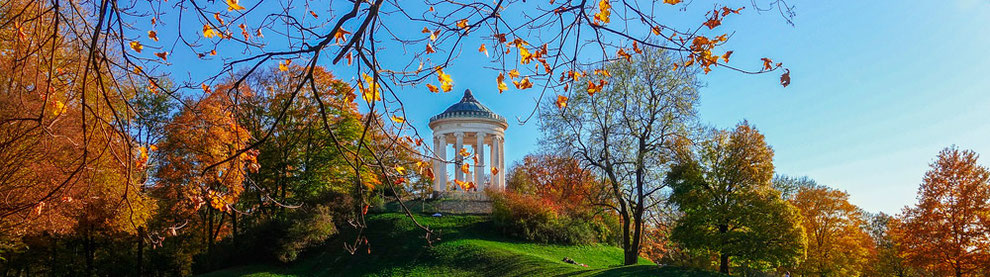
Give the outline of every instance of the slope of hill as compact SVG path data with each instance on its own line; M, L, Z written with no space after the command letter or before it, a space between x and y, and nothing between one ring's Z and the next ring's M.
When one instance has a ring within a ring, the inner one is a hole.
M370 255L362 248L359 254L351 255L342 249L343 241L337 240L328 243L320 253L314 253L295 263L286 266L268 265L253 265L231 268L210 273L203 276L546 276L722 276L714 273L685 270L668 267L661 268L642 258L639 265L617 266L623 261L621 248L603 245L572 246L530 243L505 238L495 233L488 216L456 215L440 217L417 216L417 220L439 231L442 239L431 248L427 247L423 231L415 227L405 215L397 213L384 213L368 216L369 227L366 233L372 246ZM563 257L568 257L589 266L585 267L562 262ZM341 234L337 239L354 239L353 234Z

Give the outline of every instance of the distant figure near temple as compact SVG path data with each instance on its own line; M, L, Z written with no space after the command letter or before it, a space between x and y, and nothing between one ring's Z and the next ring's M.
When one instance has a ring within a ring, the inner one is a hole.
M431 118L429 123L434 135L434 151L438 158L433 164L435 173L434 186L434 198L446 194L449 190L460 191L456 194L482 194L483 189L490 188L497 190L504 190L505 185L504 150L504 133L508 126L505 118L496 114L476 100L470 90L465 90L464 95L460 102L456 103L448 108L442 113ZM453 163L454 176L455 180L465 183L471 183L475 186L466 191L454 181L448 181L447 168ZM476 159L459 155L462 148L471 154L476 155ZM464 163L468 164L469 173L463 173L462 168Z

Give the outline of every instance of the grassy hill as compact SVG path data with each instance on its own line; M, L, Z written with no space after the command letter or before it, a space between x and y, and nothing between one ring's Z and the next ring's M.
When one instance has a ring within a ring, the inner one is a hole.
M700 272L667 267L661 268L642 258L639 265L618 266L622 261L622 250L616 247L600 245L582 246L551 245L523 242L506 238L495 233L488 216L451 215L437 218L417 215L417 220L441 232L441 240L430 249L423 238L424 232L415 227L403 214L395 213L369 215L367 235L372 246L370 255L362 249L359 254L351 255L342 249L343 241L332 241L322 249L290 265L253 265L231 268L210 273L203 276L474 276L716 276L722 276L714 273ZM588 268L562 262L563 257L569 257L580 263L588 264ZM337 239L354 239L353 234L341 234Z

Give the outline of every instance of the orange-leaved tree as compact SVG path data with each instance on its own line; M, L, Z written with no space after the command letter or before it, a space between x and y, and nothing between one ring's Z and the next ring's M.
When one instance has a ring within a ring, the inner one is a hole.
M990 182L990 172L987 168L978 164L978 155L970 150L960 150L954 146L942 150L925 175L918 192L918 203L913 207L906 207L903 212L903 224L897 225L896 231L904 247L903 252L909 263L939 275L970 276L977 276L979 271L986 272L986 267L990 262Z
M848 202L848 193L822 186L814 187L800 187L790 202L799 209L803 218L802 222L807 238L807 258L796 268L803 274L825 276L858 276L867 270L873 250L873 240L862 228L866 223L859 208Z
M158 180L153 189L158 197L167 203L163 208L180 227L189 222L200 231L209 251L221 233L230 230L223 224L236 212L231 208L238 200L242 192L246 171L257 168L255 152L248 152L237 155L232 154L245 147L251 137L245 128L238 124L233 116L233 102L223 90L218 90L190 106L186 106L167 127L166 137L159 147L164 154L157 176ZM191 222L190 219L200 219Z

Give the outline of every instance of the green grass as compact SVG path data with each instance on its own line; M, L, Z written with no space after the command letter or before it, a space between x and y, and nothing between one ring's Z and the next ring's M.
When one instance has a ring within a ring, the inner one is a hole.
M488 217L472 215L451 215L438 218L416 215L418 221L440 232L441 239L431 249L423 238L424 232L414 226L412 222L402 214L394 213L369 215L366 233L371 244L371 254L362 249L353 256L341 249L345 239L354 239L354 234L342 234L321 249L301 260L289 265L254 265L231 268L210 273L202 276L546 276L722 276L714 273L700 272L667 267L662 268L645 259L641 259L638 265L622 266L622 250L616 247L601 245L575 246L529 243L506 238L495 233ZM580 263L589 264L588 268L562 262L563 257L569 257Z

